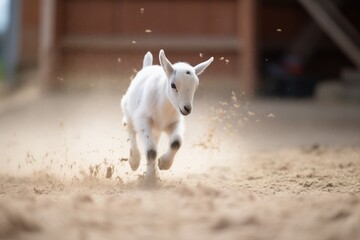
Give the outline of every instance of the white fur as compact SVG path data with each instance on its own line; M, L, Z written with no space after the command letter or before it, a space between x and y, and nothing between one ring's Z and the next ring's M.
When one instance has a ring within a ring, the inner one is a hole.
M144 144L147 161L147 169L145 177L151 182L156 181L156 174L155 163L157 152L157 145L161 132L166 132L169 136L170 143L168 151L164 155L159 158L159 169L166 170L171 167L176 153L181 144L184 128L184 124L183 115L188 115L191 111L193 104L193 97L199 83L198 75L202 73L210 64L213 60L213 56L208 60L193 67L187 63L179 62L172 65L165 55L164 51L160 49L159 58L161 66L157 65L152 65L153 59L151 52L147 52L144 58L142 70L138 72L121 101L121 106L124 117L123 119L124 123L127 127L131 144L129 162L131 167L134 171L138 168L140 161L140 154L137 143L137 133ZM176 89L172 89L172 84L176 84Z

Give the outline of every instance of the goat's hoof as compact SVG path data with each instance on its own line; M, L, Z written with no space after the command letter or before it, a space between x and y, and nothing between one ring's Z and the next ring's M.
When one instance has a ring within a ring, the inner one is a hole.
M140 164L140 157L141 159L139 151L130 151L130 154L129 163L132 170L135 171L137 170Z
M172 165L172 161L171 161L164 156L163 155L160 159L159 157L158 166L160 170L168 170L170 169Z
M133 170L131 171L136 171L138 168L140 164L140 161L134 162L136 161L131 161L131 158L129 161L131 169Z
M129 160L130 166L133 171L136 171L138 168L140 164L140 160L135 160L130 158Z
M173 150L177 151L181 146L181 141L179 140L174 140L176 141L172 142L170 146L172 150Z
M157 155L157 154L156 150L152 149L149 149L147 152L147 159L150 160L155 160Z

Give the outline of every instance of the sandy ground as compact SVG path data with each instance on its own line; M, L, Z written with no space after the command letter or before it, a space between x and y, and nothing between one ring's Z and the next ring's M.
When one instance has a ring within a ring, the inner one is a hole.
M341 102L262 100L247 102L238 94L232 94L230 88L219 94L216 88L202 87L197 95L194 113L187 118L186 138L171 170L159 173L160 181L156 189L148 190L141 186L144 169L144 160L140 170L132 173L127 161L129 148L125 131L122 127L119 105L122 90L79 92L24 98L27 100L13 103L3 101L0 110L0 239L330 239L360 239L360 109L358 104ZM160 153L166 150L166 138L162 138L159 148Z

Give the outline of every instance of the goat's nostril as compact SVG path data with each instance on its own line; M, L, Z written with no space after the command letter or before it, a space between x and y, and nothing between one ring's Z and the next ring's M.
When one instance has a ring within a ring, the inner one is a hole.
M184 106L184 110L188 112L186 113L190 113L192 109L192 108L189 104L188 106Z

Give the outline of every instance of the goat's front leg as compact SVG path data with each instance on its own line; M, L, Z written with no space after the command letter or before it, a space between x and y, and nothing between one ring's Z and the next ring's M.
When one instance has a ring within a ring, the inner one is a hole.
M158 134L153 132L151 125L151 119L147 118L143 118L139 120L141 128L139 132L139 134L143 142L143 144L145 148L145 152L147 160L147 168L145 176L145 183L149 185L157 183L156 182L156 175L155 162L157 154L157 148Z
M179 121L178 122L171 124L166 131L169 135L170 145L168 150L164 155L159 158L159 169L162 170L168 170L172 166L174 158L182 143L182 134L183 128L182 123L183 122Z

